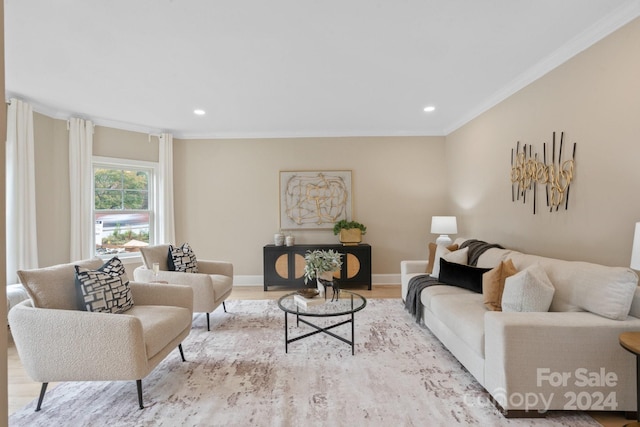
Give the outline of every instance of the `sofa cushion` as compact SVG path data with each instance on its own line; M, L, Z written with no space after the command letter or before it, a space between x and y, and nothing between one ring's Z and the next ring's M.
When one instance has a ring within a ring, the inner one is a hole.
M623 320L627 318L638 283L638 277L633 270L623 267L614 267L579 261L568 261L512 252L512 259L515 266L520 270L534 264L540 264L544 269L556 290L551 306L549 311L588 311L613 320Z
M169 246L169 250L167 262L170 271L174 271L190 273L198 273L197 262L197 257L188 243L185 243L179 247Z
M431 310L436 317L463 341L475 352L484 358L484 315L487 311L483 304L483 300L482 295L466 291L466 294L461 293L455 294L445 294L432 297Z
M500 262L498 266L483 274L482 283L482 291L484 298L484 304L489 310L496 311L501 311L502 309L501 302L506 278L518 273L510 258L508 260Z
M99 258L95 258L74 263L62 264L38 269L26 270L20 270L17 272L21 282L26 290L33 303L33 307L56 309L77 310L77 300L75 282L75 265L90 269L96 269L103 265L103 261Z
M491 269L483 268L479 268L475 267L448 261L445 256L440 259L440 266L439 281L448 284L467 289L477 293L482 293L482 286L483 274L489 271ZM461 250L455 252L461 252Z
M549 310L555 289L541 266L535 264L507 278L506 278L501 304L503 312L545 312Z
M431 310L433 309L431 304L434 298L443 295L451 295L472 294L472 292L466 289L448 285L435 285L426 287L421 293L420 300L426 309Z
M507 249L495 248L490 248L479 256L476 266L484 268L493 268L499 265L503 261L505 261L511 257L513 253L520 253L515 251Z
M149 305L136 305L122 314L134 316L139 319L142 325L143 333L148 360L157 354L185 329L191 327L192 317L190 310L183 307Z
M214 292L214 297L216 300L220 299L223 295L228 294L232 289L233 283L233 279L232 277L216 274L210 275L212 285Z
M432 277L439 278L440 266L440 259L443 257L452 262L466 264L468 257L468 248L458 250L454 244L455 250L448 249L453 246L446 247L438 245L435 256L433 269L431 275Z
M169 271L168 262L168 254L170 245L166 244L162 245L150 246L140 248L145 267L149 270L151 270L154 263L159 263L159 269L163 271Z
M133 306L133 300L128 278L122 261L115 256L97 270L93 270L77 266L75 266L76 272L76 285L78 297L79 309L94 312L120 313L127 310Z
M426 272L427 274L431 274L433 270L437 248L437 244L432 242L433 243L429 243L428 247L429 251L429 257ZM446 247L450 251L456 251L460 245L456 244L452 244L452 245Z

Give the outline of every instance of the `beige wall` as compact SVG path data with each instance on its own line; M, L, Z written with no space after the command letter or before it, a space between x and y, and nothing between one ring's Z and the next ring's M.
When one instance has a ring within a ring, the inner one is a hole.
M637 165L640 155L640 18L631 23L572 59L450 135L446 138L449 189L453 211L458 215L461 234L481 238L532 253L577 260L585 260L628 267L635 221L640 221L640 169ZM510 181L510 152L517 142L532 144L542 156L542 142L550 142L553 131L565 131L565 142L577 142L575 181L571 186L569 209L551 213L542 209L534 217L530 198L526 205L511 202Z
M435 137L362 138L324 138L245 140L174 140L174 167L177 241L189 241L198 253L213 259L227 259L234 263L235 273L241 275L262 275L262 246L273 242L273 234L279 230L279 170L294 170L352 169L353 204L353 218L365 224L369 229L363 240L372 245L373 274L398 274L401 259L427 256L426 241L431 238L429 234L430 216L443 213L447 195L441 179L445 172L444 157L444 137ZM296 243L335 243L337 239L330 230L294 231Z
M135 160L157 162L159 154L159 144L157 136L151 137L147 134L116 129L100 126L95 126L94 135L93 154L99 156L128 159Z
M368 232L363 240L373 246L373 274L398 274L400 260L427 256L426 241L432 237L429 233L430 216L445 214L446 189L443 185L445 147L443 137L390 137L386 138L335 138L224 140L174 140L174 174L177 243L189 241L200 258L231 260L234 264L235 274L249 276L262 275L262 246L273 242L273 234L279 229L279 170L350 169L353 173L353 217L368 226ZM46 266L69 261L69 226L68 137L66 121L35 114L37 206L39 266ZM158 139L145 134L96 126L94 136L94 155L152 161L158 160ZM335 243L337 239L330 230L294 232L298 243Z
M60 120L34 113L34 140L35 146L37 223L39 266L47 266L69 262L70 246L69 241L70 229L69 158L67 125L65 120ZM158 161L158 141L156 137L150 140L146 134L96 126L94 132L94 155L139 160Z
M38 260L40 266L47 266L65 262L69 262L70 247L69 238L70 233L69 210L70 197L69 186L69 168L68 134L66 127L66 121L53 119L43 115L34 113L34 149L36 176L36 214L38 241Z

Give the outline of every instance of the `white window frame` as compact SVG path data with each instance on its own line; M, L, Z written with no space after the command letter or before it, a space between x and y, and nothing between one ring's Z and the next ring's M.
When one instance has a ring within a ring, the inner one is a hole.
M91 185L92 189L91 208L91 215L93 227L91 235L93 255L106 260L112 258L113 254L105 255L98 255L95 251L96 246L95 229L95 168L120 169L146 170L149 174L148 202L149 210L149 219L150 223L149 232L149 245L155 244L156 238L159 234L159 224L157 212L159 208L158 185L159 163L155 162L97 156L92 156L92 176ZM140 252L124 252L117 255L121 259L141 258Z

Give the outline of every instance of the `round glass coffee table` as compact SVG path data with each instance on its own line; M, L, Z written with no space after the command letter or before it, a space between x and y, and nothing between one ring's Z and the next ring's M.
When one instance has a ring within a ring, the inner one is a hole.
M352 349L352 355L355 354L354 328L355 330L354 314L359 311L365 308L367 301L363 296L353 292L341 290L337 300L326 299L322 296L317 296L311 300L307 300L307 305L296 300L297 292L290 293L283 296L278 300L278 306L284 311L285 317L285 352L288 353L288 344L307 337L320 333L324 333L350 345ZM302 323L312 327L314 331L293 338L289 338L288 329L288 314L294 314L296 318L296 326ZM349 315L347 319L326 327L322 327L315 324L306 319L316 317L335 317ZM348 323L351 323L351 340L338 335L329 330Z

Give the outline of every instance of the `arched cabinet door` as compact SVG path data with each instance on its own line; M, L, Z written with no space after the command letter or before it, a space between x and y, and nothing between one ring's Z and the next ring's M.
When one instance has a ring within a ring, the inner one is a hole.
M318 249L323 250L331 249L344 255L342 269L334 274L341 287L349 288L351 286L366 286L369 291L372 287L371 278L371 247L368 243L349 246L338 244L310 244L287 246L276 246L272 244L263 246L263 262L264 290L267 291L269 286L276 286L297 289L305 286L304 279L304 268L305 264L304 257L307 251Z

